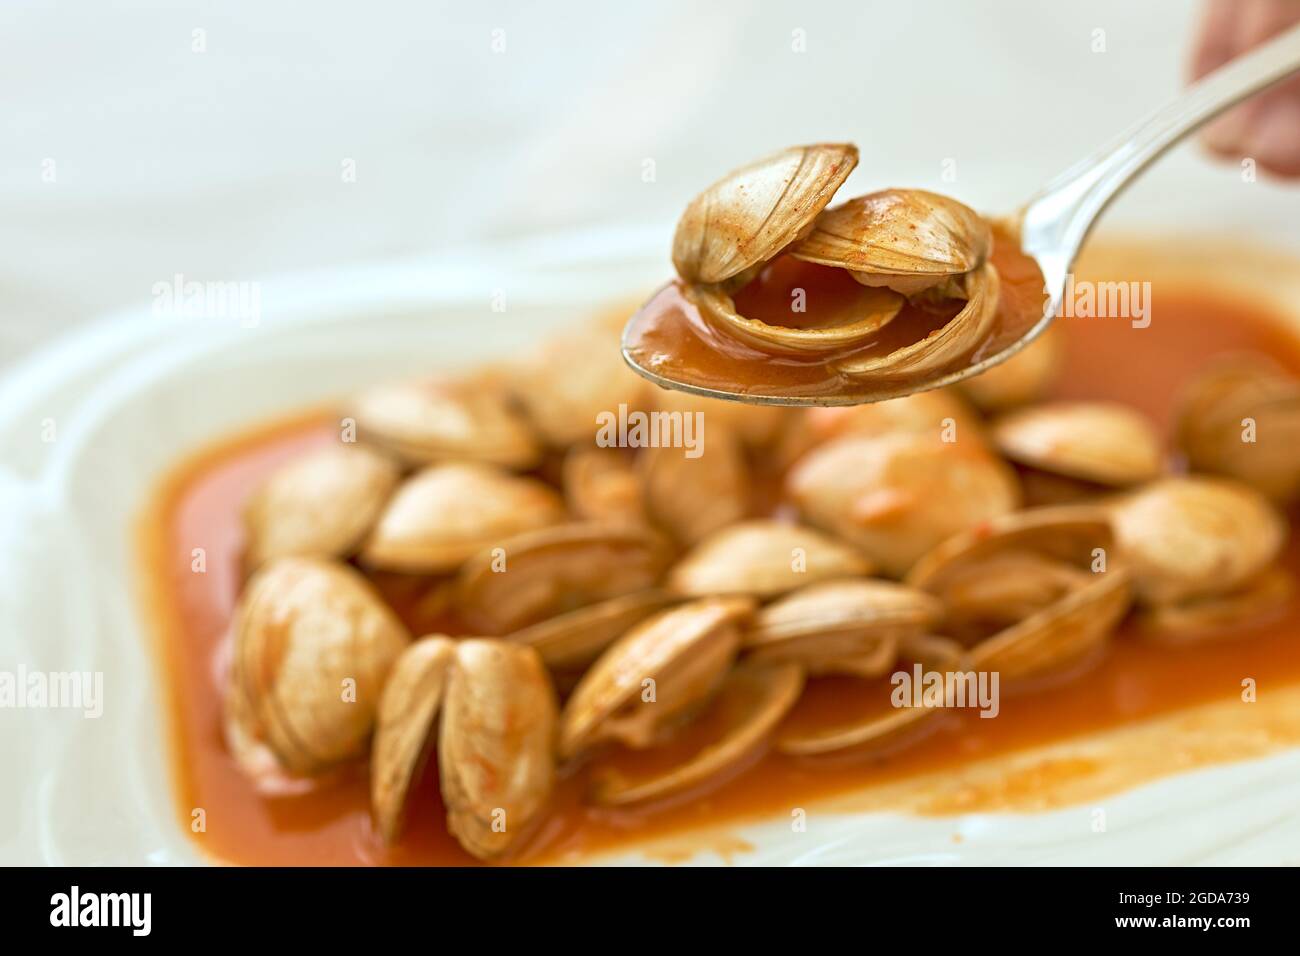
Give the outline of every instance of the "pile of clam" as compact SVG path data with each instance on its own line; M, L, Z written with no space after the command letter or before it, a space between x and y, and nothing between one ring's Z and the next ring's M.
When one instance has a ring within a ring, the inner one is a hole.
M824 727L786 720L808 683L828 676L887 701L887 674L917 662L933 670L997 670L1003 688L1067 678L1102 654L1126 616L1142 621L1124 640L1148 633L1178 641L1225 634L1278 611L1290 598L1290 579L1276 563L1289 529L1274 505L1300 486L1300 444L1277 434L1299 424L1300 386L1284 375L1212 369L1189 390L1178 442L1199 476L1175 474L1161 436L1139 413L1108 403L1044 401L1059 368L1060 339L1053 333L964 388L857 407L793 409L722 403L655 389L622 365L612 324L572 332L508 370L377 387L342 409L341 438L279 468L246 503L248 577L234 620L226 734L241 767L267 788L328 783L331 770L368 758L375 826L384 841L399 841L406 815L432 812L409 799L428 759L436 760L448 829L470 854L488 860L522 852L539 830L558 776L578 778L591 805L646 808L728 779L765 747L801 757L906 745L913 731L939 718L938 707L879 708L869 717ZM596 417L620 407L704 417L702 455L689 458L681 448L598 447ZM722 283L759 260L749 255L719 269L709 248L680 252L707 280ZM689 730L696 744L670 766L648 758L645 773L629 773L627 755L679 742ZM1254 415L1270 444L1233 442L1241 420ZM964 257L966 291L998 280ZM850 161L812 166L824 178ZM614 751L623 772L601 764Z
M858 197L831 208L826 207L858 162L858 149L850 144L818 144L788 148L728 174L690 202L678 224L673 242L673 261L687 297L713 327L764 353L820 360L849 379L926 376L946 369L970 354L992 331L999 304L999 273L988 257L992 246L991 226L972 209L946 196L915 189L889 189ZM863 288L848 308L814 310L786 321L766 321L739 313L734 296L782 256L847 272ZM928 324L884 348L865 350L908 305L936 316L937 329Z

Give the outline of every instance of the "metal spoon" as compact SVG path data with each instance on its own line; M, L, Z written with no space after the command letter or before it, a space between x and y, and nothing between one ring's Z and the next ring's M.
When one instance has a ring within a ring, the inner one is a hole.
M1164 152L1226 109L1300 70L1300 29L1298 25L1201 79L1179 97L1131 127L1108 146L1060 174L1006 220L1019 235L1022 252L1035 260L1044 278L1047 299L1043 316L1027 333L997 353L953 371L857 396L826 398L803 396L759 395L702 386L670 379L639 364L629 349L628 326L623 340L623 357L635 371L661 386L711 397L756 404L795 405L824 404L859 404L952 385L1009 359L1040 335L1059 312L1072 264L1099 217L1124 188Z

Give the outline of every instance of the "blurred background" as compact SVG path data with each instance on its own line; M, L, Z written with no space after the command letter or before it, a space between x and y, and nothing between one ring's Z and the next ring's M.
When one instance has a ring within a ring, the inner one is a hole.
M1199 6L1192 2L981 0L600 3L406 2L276 4L246 0L121 0L115 3L8 0L0 8L0 109L0 369L104 310L149 303L152 285L178 274L204 281L252 280L286 271L427 255L462 245L601 224L662 224L665 270L672 221L689 197L729 168L774 149L803 141L852 139L863 157L845 195L886 185L934 187L988 211L1009 209L1058 171L1172 96L1184 83ZM1136 187L1109 215L1111 226L1156 225L1296 242L1300 190L1243 180L1239 166L1211 163L1195 145L1184 145Z

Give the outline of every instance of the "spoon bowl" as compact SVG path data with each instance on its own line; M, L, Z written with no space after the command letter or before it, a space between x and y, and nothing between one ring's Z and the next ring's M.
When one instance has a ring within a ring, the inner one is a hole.
M1059 313L1074 262L1087 237L1110 203L1159 156L1228 108L1300 70L1300 29L1298 25L1201 79L1180 96L1128 129L1110 144L1056 177L1016 212L998 221L998 226L1037 267L1043 278L1044 305L1042 315L1018 336L986 355L977 348L965 363L928 374L858 378L862 388L838 388L832 391L764 389L761 394L740 386L732 387L670 375L641 360L636 346L637 316L625 326L622 343L623 358L636 372L662 388L679 390L705 397L762 405L801 406L855 405L886 400L959 383L1013 357L1041 335ZM697 327L697 336L717 338L720 333Z

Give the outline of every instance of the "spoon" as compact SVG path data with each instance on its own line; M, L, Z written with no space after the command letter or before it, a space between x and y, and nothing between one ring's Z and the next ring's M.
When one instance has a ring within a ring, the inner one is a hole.
M1300 70L1300 29L1298 25L1202 78L1180 96L1131 127L1109 145L1054 178L1004 222L1019 239L1021 251L1035 261L1044 278L1045 307L1042 318L1024 334L999 351L957 369L898 382L857 395L827 397L802 395L756 394L675 380L640 364L630 346L633 321L625 328L622 346L623 358L636 372L660 386L710 397L754 404L789 405L863 404L954 384L1006 361L1038 337L1058 314L1075 258L1100 216L1121 191L1163 153L1228 108Z

